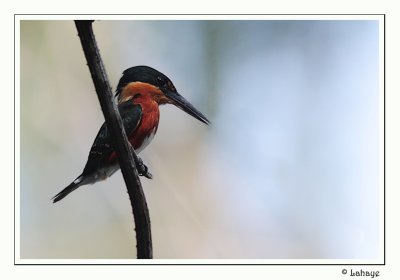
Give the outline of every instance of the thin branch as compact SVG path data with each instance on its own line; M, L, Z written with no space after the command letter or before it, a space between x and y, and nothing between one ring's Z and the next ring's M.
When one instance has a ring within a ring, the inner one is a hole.
M88 21L76 20L75 23L95 87L108 129L110 130L111 139L117 153L120 166L127 188L132 208L134 218L137 246L137 257L142 259L147 258L152 258L152 246L150 220L146 200L134 162L139 162L138 158L128 141L122 122L120 115L114 102L112 92L102 60L99 53L92 27L92 21Z

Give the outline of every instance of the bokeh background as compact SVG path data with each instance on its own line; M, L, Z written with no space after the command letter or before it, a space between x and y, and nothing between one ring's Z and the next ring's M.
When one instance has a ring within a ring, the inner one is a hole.
M211 120L212 126L206 126L173 106L162 106L158 132L152 143L140 155L153 173L154 180L142 179L151 216L155 258L361 259L377 258L381 252L380 213L379 140L379 22L374 20L247 21L110 21L104 20L93 23L98 43L112 85L114 89L123 70L134 65L150 65L171 78L179 92ZM82 187L59 203L53 205L51 198L80 174L95 136L104 119L94 89L73 21L20 21L21 117L20 258L135 258L136 254L131 211L125 186L120 171L104 182Z

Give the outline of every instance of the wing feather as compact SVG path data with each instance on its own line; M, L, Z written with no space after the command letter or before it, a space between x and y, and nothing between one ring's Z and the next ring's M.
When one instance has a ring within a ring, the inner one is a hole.
M83 171L82 175L86 175L91 174L97 171L98 169L103 168L110 164L109 159L114 151L113 145L112 145L109 131L105 123L103 123L95 139L90 151L87 162ZM130 135L138 126L142 118L142 110L140 105L134 104L133 105L132 100L128 100L128 101L121 103L118 107L123 123L125 130L127 135Z

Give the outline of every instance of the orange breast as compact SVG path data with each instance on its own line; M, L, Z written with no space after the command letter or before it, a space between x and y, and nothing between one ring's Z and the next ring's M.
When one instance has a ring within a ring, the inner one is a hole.
M140 122L137 128L131 133L127 135L130 142L136 153L140 153L150 142L153 138L157 130L158 126L160 113L158 107L162 100L163 95L160 89L152 85L139 82L133 82L126 85L119 96L119 103L130 101L141 106L142 114ZM110 163L116 161L116 154L114 151L108 159Z
M160 113L159 112L158 104L150 99L146 99L142 100L138 99L139 100L135 100L135 103L140 104L142 108L142 118L140 123L136 130L128 136L129 141L134 148L137 153L141 152L150 142L154 136L157 130L158 126Z

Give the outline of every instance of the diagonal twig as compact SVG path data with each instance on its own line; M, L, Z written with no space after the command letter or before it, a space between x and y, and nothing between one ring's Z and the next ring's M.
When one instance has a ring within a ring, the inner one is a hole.
M105 119L106 125L110 131L111 139L118 156L118 159L128 192L133 212L135 226L137 247L137 257L142 259L145 258L152 258L152 246L150 220L146 200L134 162L139 162L138 158L133 149L131 149L126 134L120 115L114 102L113 103L112 91L107 76L97 45L93 31L91 20L76 20L75 22L88 65L96 90Z

